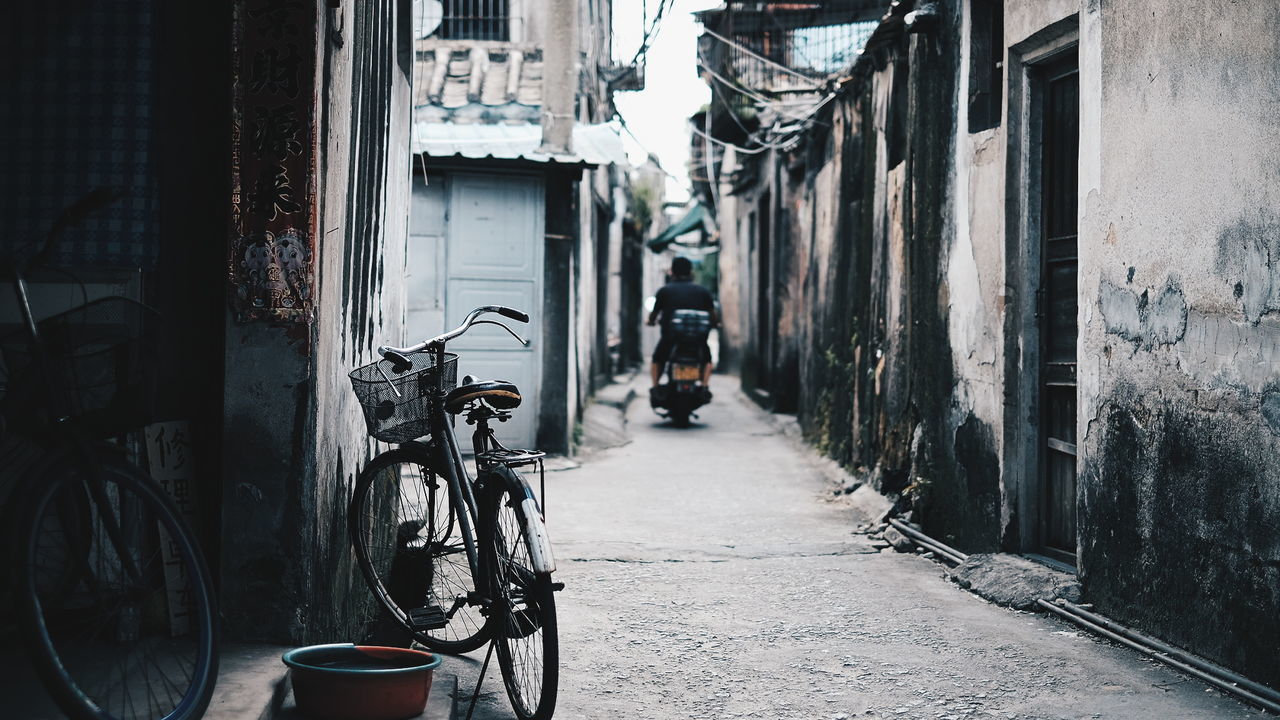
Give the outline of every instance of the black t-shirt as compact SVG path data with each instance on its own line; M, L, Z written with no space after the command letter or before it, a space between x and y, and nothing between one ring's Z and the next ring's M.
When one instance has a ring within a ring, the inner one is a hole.
M661 313L661 325L664 332L668 329L670 319L673 311L681 309L703 310L714 313L714 300L710 291L698 284L686 279L678 279L668 283L658 290L655 297L654 309Z

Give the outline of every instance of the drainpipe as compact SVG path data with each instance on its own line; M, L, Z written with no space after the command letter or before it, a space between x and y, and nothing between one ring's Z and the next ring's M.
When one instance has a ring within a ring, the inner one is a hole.
M1091 612L1084 607L1061 599L1052 600L1039 599L1035 602L1042 609L1120 644L1135 650L1186 674L1196 677L1226 692L1275 714L1280 714L1280 691L1253 681L1107 618ZM894 518L889 518L887 523L906 535L919 546L932 551L936 555L961 565L969 557Z
M543 38L542 141L541 151L555 155L564 155L572 153L572 134L576 93L578 88L578 0L548 0L543 18L544 28Z
M1040 598L1037 603L1040 607L1062 618L1129 648L1133 649L1186 674L1196 677L1226 692L1275 714L1280 714L1280 693L1270 688L1251 681L1223 668L1166 645L1124 626L1091 613L1078 606L1060 599L1052 603Z

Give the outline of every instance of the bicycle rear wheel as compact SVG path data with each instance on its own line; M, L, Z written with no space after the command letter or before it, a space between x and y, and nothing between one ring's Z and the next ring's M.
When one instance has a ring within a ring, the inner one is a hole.
M526 526L525 509L522 503L527 497L523 483L517 480L495 494L486 505L487 534L485 568L489 578L493 631L499 663L507 693L517 716L522 720L547 720L554 712L558 689L558 634L553 587L550 575L534 572L528 537L523 531Z
M350 539L366 582L382 606L421 643L435 651L454 654L475 650L487 640L486 623L477 597L458 515L467 509L455 505L446 480L433 471L430 451L424 446L404 446L376 456L360 474L349 506L348 525ZM415 618L438 616L439 610L445 612L444 627L423 627Z
M111 460L92 470L64 463L42 478L20 530L18 592L23 634L38 673L63 713L78 720L191 720L202 716L211 698L217 673L216 616L209 574L188 527L155 482L127 463Z

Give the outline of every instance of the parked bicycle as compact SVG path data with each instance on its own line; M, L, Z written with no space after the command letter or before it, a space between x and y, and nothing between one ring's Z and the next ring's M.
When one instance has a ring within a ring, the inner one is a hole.
M7 491L2 524L7 536L5 565L11 569L18 627L40 679L62 712L78 720L166 719L189 720L202 716L211 698L218 668L216 613L209 574L193 534L160 485L127 458L128 446L118 440L141 425L139 411L148 375L142 364L149 354L142 340L149 309L124 297L103 298L36 322L26 280L28 268L48 253L60 230L114 199L109 193L97 192L72 205L38 246L15 256L10 267L23 331L3 339L5 376L3 400L8 432L0 424L0 469Z
M349 534L364 577L380 603L414 638L432 650L445 653L465 653L493 641L509 700L520 720L547 720L554 712L558 683L558 638L553 592L561 587L550 578L555 566L537 496L516 468L533 466L543 479L542 452L506 448L495 437L490 423L505 421L522 400L518 387L508 382L467 378L457 386L456 354L446 352L446 345L478 324L497 324L525 346L529 343L503 322L480 317L491 312L519 322L529 322L526 314L500 305L475 308L458 328L408 348L380 347L382 359L349 373L371 436L400 446L377 456L360 473L349 508ZM472 437L476 468L474 479L469 471L453 429L453 418L459 415L476 428Z

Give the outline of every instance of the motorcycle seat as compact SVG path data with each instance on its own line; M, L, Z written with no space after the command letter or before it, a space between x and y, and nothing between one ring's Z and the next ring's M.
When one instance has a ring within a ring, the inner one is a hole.
M476 380L467 376L461 385L449 392L445 399L445 410L451 414L457 414L463 411L469 402L481 399L496 410L510 410L520 406L522 399L520 392L515 384L502 380Z

